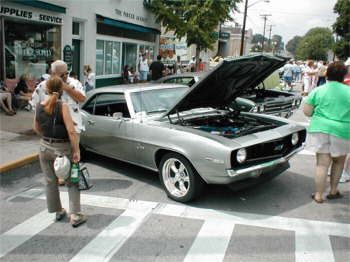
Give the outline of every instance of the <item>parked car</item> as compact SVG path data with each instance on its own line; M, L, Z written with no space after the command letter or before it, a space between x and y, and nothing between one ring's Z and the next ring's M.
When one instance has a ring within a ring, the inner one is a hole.
M288 118L292 115L294 111L300 107L302 100L301 95L275 90L271 90L279 85L279 78L277 70L271 72L268 78L254 86L244 87L244 90L238 98L230 105L245 112L253 112L266 114L280 116ZM186 73L167 76L157 80L157 83L171 83L184 84L190 86L197 82L207 74L203 72L195 72L193 73ZM281 58L281 65L283 65L287 60Z
M226 60L203 77L190 88L177 84L152 84L124 85L92 90L86 102L82 107L83 121L87 130L81 134L81 145L83 149L144 167L159 172L161 182L167 195L176 201L187 202L200 195L206 184L223 184L235 188L243 188L267 180L280 174L289 168L288 160L302 148L307 133L304 127L286 119L268 115L248 113L233 109L230 105L234 99L245 92L247 87L257 85L281 64L281 59L262 55Z

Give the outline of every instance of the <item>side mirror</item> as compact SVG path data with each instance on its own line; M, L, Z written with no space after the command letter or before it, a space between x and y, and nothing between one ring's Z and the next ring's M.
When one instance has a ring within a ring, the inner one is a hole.
M123 117L123 113L121 112L117 112L113 113L112 117L115 119L122 119Z

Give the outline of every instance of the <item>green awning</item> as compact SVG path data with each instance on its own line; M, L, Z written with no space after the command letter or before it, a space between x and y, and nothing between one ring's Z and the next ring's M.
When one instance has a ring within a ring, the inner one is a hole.
M34 0L12 0L11 2L29 6L43 9L61 13L66 13L66 8L53 4L48 3L46 2Z
M152 34L159 34L161 33L160 30L155 29L138 25L125 22L108 18L104 17L100 15L96 15L98 24L99 23L102 23L108 25L114 26L116 27L134 31Z

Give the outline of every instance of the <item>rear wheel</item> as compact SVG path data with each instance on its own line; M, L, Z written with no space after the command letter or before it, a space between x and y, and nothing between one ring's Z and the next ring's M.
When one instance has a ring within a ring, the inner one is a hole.
M169 198L179 202L186 202L190 201L199 196L199 195L203 189L205 183L188 160L181 155L176 153L169 153L164 155L160 163L160 179Z

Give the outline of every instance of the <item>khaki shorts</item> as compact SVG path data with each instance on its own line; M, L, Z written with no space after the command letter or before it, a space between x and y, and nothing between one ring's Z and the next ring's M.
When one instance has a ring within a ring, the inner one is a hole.
M350 140L345 139L337 137L332 135L319 132L309 132L307 133L306 144L306 150L317 153L329 153L332 157L336 157L343 156L349 153L350 153Z

